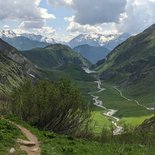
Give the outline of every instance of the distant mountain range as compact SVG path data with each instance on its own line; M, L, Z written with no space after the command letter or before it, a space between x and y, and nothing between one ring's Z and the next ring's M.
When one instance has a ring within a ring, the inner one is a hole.
M70 46L71 47L85 58L89 60L90 62L94 64L98 61L105 58L111 50L124 41L131 36L127 33L121 34L106 35L100 34L93 33L95 34L90 33L92 34L82 34L78 36L73 39L68 43L63 43ZM39 48L43 48L48 46L52 44L56 44L56 42L52 37L50 38L39 35L34 34L30 33L16 34L14 31L10 30L4 30L0 32L0 38L1 38L8 43L20 51L30 50L32 49Z
M52 38L49 38L41 36L42 35L28 34L26 33L18 35L14 32L11 30L4 30L0 32L0 38L2 39L11 45L19 50L28 50L38 47L45 47L51 44L54 44L55 42L56 41Z
M98 47L87 45L88 44L84 45L83 45L75 47L74 50L76 51L83 56L83 57L88 59L92 64L96 64L99 60L105 58L108 54L110 51L104 47L100 46L102 47Z
M56 41L52 38L44 37L44 36L31 33L27 33L17 34L13 31L8 29L9 30L2 30L0 33L0 37L3 38L11 38L20 37L24 37L29 39L33 41L35 41L47 43L52 44L56 43Z
M94 33L90 33L92 34L81 34L70 41L69 44L72 48L76 48L75 47L87 44L88 45L98 47L103 46L111 51L113 49L118 45L127 39L132 35L127 33L121 34L114 34L106 35Z
M50 44L60 43L60 42L55 40L51 35L50 39L49 37L45 37L41 35L38 35L31 33L16 34L14 31L10 30L2 30L0 33L0 38L1 38L19 50L29 50L33 48L40 47L45 47ZM131 35L127 33L121 34L115 34L107 35L92 33L90 34L81 34L70 41L68 42L64 42L62 43L71 46L69 47L75 48L75 47L87 44L91 46L98 47L103 46L109 50L110 51L116 47L118 45L130 37Z

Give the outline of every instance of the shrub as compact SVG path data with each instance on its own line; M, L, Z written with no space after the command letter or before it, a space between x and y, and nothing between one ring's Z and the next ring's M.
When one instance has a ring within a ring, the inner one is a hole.
M79 91L77 88L75 88L69 80L61 80L57 83L53 83L48 81L39 81L35 83L30 82L32 81L27 81L21 85L18 89L15 89L13 94L12 95L12 103L11 105L12 113L17 116L21 119L25 121L29 121L32 124L42 129L48 130L61 133L74 133L79 130L80 127L84 124L86 124L86 122L89 118L90 117L90 113L88 105L84 100Z

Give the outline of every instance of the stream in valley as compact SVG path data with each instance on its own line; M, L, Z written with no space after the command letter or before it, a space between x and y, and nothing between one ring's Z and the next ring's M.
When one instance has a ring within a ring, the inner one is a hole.
M103 102L104 101L100 100L99 96L95 95L91 95L91 93L89 93L91 96L94 102L94 105L105 110L105 111L107 111L102 114L107 117L110 120L114 127L113 134L114 135L118 135L122 133L124 131L122 126L119 125L119 121L120 119L114 116L115 114L118 110L110 109L106 108L103 104ZM100 93L103 91L107 90L106 89L101 87L102 83L101 80L96 81L94 82L98 85L97 86L98 91L96 92L95 93L95 94ZM86 73L90 74L91 73L95 73L95 71L92 71L87 68L82 68L84 69Z

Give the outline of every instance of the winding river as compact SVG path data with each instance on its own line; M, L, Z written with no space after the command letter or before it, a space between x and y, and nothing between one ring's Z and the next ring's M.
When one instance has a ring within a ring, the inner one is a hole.
M115 127L113 131L113 135L117 135L122 134L124 130L122 126L119 125L119 123L120 119L114 116L115 114L118 110L110 109L106 108L103 104L102 100L100 100L99 96L91 95L92 98L94 102L94 105L101 108L105 110L106 112L103 113L104 116L108 117L110 121L111 121L114 126ZM106 90L106 89L101 87L102 83L101 80L96 81L94 82L98 85L97 86L98 91L95 93L101 93L101 92ZM95 73L95 71L92 71L87 68L83 68L85 72L89 74L91 73ZM91 94L90 92L89 94Z
M101 108L105 110L106 112L103 113L103 115L109 118L114 126L115 127L113 131L113 135L118 135L122 133L124 131L122 126L119 125L119 121L121 120L113 115L117 112L117 110L105 108L107 107L103 106L103 102L99 99L99 96L91 95L94 101L94 105ZM107 89L101 87L101 83L102 84L100 80L94 82L98 84L97 85L98 91L95 93L99 93Z

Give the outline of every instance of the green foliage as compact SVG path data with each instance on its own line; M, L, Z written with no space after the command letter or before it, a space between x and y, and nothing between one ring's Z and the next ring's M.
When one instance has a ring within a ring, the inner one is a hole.
M90 116L90 112L88 104L85 102L78 89L75 88L70 81L66 80L62 80L57 83L53 83L48 81L39 81L35 84L30 81L26 81L19 89L15 89L13 94L12 97L12 103L11 105L12 113L17 116L23 120L27 121L36 126L42 129L56 131L54 132L65 133L72 133L76 131L78 131L82 124L86 123Z

